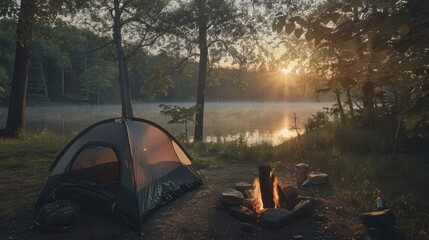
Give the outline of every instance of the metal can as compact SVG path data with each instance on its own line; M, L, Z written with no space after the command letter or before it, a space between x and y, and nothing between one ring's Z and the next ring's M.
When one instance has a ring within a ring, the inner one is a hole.
M385 209L386 207L385 201L384 198L380 197L379 196L376 200L376 206L379 211L380 209L380 211Z
M300 163L295 165L296 177L296 181L298 185L301 185L306 179L307 181L307 177L309 170L309 165L304 163Z

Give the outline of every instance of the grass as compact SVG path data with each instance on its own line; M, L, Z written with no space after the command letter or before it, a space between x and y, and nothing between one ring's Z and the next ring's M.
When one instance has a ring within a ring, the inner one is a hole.
M290 169L295 163L305 162L310 164L312 170L320 170L329 174L332 186L335 190L335 197L341 201L352 205L363 212L375 211L375 199L382 195L398 219L397 226L408 234L408 239L423 239L428 237L427 229L429 222L429 204L427 200L429 196L429 159L428 154L400 154L394 162L391 151L392 142L380 133L335 126L330 125L322 129L316 129L301 136L301 143L296 137L277 146L273 146L267 143L263 143L249 146L244 138L240 138L235 141L229 142L221 141L213 143L197 143L185 145L194 159L193 164L200 169L208 169L221 167L223 162L242 164L251 163L277 165L287 165ZM6 220L14 219L21 214L30 206L43 179L51 163L61 149L66 145L70 139L45 131L35 134L24 134L20 139L0 139L0 193L2 204L0 204L0 217Z
M47 131L44 131L36 134L23 134L20 138L14 139L0 139L0 193L2 204L0 204L0 217L6 220L15 218L29 207L34 199L36 194L35 189L38 189L50 165L57 154L65 145L68 139Z
M248 146L244 138L231 142L201 143L191 146L192 151L199 157L211 157L211 161L204 162L206 168L214 168L219 161L224 161L236 163L247 163L270 164L274 166L281 164L287 165L291 170L296 163L305 162L311 165L311 170L318 170L328 173L335 192L335 197L341 202L348 203L363 213L376 210L375 205L375 199L380 196L384 197L397 218L397 228L407 233L407 239L424 239L428 238L429 214L429 177L427 173L429 169L429 155L424 153L416 154L399 154L394 162L392 150L393 142L383 133L361 129L355 129L333 125L329 125L324 128L309 132L301 136L301 142L296 138L291 139L278 146L272 146L266 143Z

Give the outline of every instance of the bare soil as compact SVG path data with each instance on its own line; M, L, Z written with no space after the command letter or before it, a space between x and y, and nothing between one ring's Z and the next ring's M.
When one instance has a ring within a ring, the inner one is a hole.
M231 216L226 208L222 207L219 203L219 196L226 187L235 188L235 183L244 181L251 183L258 173L256 165L244 165L226 163L217 169L203 170L202 173L208 185L190 192L159 209L146 220L143 225L143 236L127 226L114 220L108 215L92 212L79 222L70 230L60 233L41 233L32 229L32 221L38 213L34 210L23 209L13 219L5 220L0 218L0 239L88 239L92 240L101 239L173 239L177 240L184 239L210 240L218 239L292 239L296 235L301 235L306 239L320 240L325 239L368 239L364 234L364 230L359 218L360 213L357 209L339 202L335 197L335 190L328 185L299 188L300 195L309 196L315 200L314 216L302 219L296 219L289 225L283 228L275 230L266 229L257 223L253 223L243 228L243 223ZM289 185L296 186L293 170L289 167L279 167L274 171L282 185ZM17 188L5 196L3 191L0 199L19 197L24 197Z

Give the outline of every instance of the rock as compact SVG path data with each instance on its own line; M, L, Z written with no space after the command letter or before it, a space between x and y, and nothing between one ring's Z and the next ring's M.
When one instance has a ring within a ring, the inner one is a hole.
M247 233L252 233L253 231L253 226L251 224L247 223L243 223L242 225L241 223L240 230Z
M295 187L291 186L285 186L287 187L282 187L281 189L283 193L286 197L286 198L290 198L297 197L299 194L298 190Z
M304 237L301 235L294 235L293 238L295 240L304 240Z
M367 228L386 228L392 226L394 226L396 219L396 218L393 213L390 209L385 209L387 210L371 212L362 214L361 218L363 225Z
M298 196L298 191L295 187L291 186L287 186L285 187L281 187L280 190L281 190L279 193L282 207L290 210L297 204L299 203Z
M257 216L250 210L246 207L242 206L232 206L230 209L230 214L237 219L241 221L246 222L252 223L257 221Z
M359 232L355 232L353 235L353 240L365 240L365 235L363 233Z
M313 215L312 206L310 200L303 200L305 201L300 201L292 210L293 213L295 218L300 218L309 217Z
M247 198L243 200L243 206L246 207L251 210L254 208L253 205L253 199Z
M260 218L260 222L262 226L272 229L276 229L284 227L290 224L294 218L293 213L290 211L285 209L279 208L273 209L275 208L270 208L265 210L262 214Z
M327 220L326 216L325 216L321 213L316 213L313 215L313 219L318 222L322 222Z
M242 204L244 198L242 193L236 190L231 188L226 188L221 194L220 199L219 199L222 204L230 206L238 206Z
M327 174L325 173L318 172L314 171L312 171L308 176L311 184L318 185L325 184L329 182L329 178Z
M235 189L238 191L242 192L244 194L245 191L247 190L251 190L253 189L253 185L249 183L245 182L240 182L235 184Z
M311 204L314 204L312 205L316 204L316 200L313 198L309 196L303 196L301 195L296 198L300 201L302 201L309 200Z
M253 190L252 189L250 190L246 190L243 192L242 192L245 198L253 198Z

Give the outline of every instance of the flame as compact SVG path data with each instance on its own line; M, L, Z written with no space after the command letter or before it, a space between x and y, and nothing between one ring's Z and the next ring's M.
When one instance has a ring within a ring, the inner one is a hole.
M254 188L253 193L253 199L252 201L253 207L257 214L260 214L265 211L265 209L263 205L262 196L260 186L259 178L257 176L254 180L253 185ZM278 181L277 177L274 177L273 184L273 194L274 208L278 208L280 207L280 203L278 189ZM274 171L270 171L270 176L272 176Z
M254 209L258 214L262 213L264 209L263 206L262 197L260 187L259 177L256 177L253 183L254 190L253 193L253 201L252 201Z

